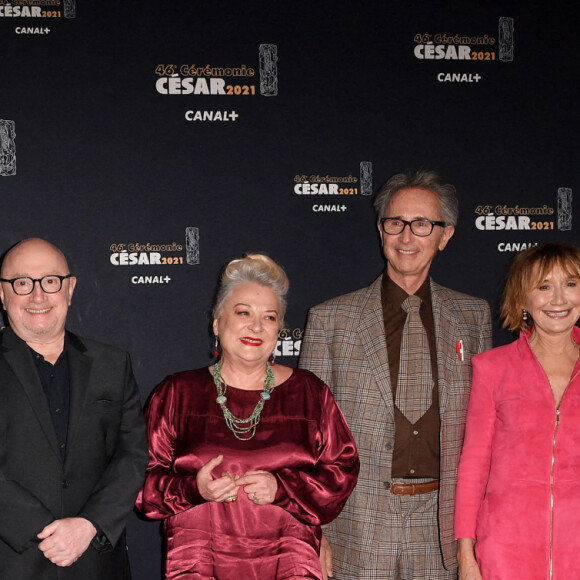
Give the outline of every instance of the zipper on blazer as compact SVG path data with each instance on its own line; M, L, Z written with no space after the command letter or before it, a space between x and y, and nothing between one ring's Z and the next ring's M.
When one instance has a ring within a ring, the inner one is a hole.
M560 409L566 395L568 388L580 373L580 371L572 376L563 393L559 405L556 409L556 420L554 428L550 477L550 521L549 544L549 579L553 580L553 538L554 516L554 475L556 455L556 440L558 429L560 422ZM551 382L548 377L548 382L552 391Z
M554 430L552 451L552 455L550 477L550 520L549 543L549 578L552 580L553 576L553 535L554 513L554 475L557 433L560 421L560 410L558 406L556 410L556 420Z

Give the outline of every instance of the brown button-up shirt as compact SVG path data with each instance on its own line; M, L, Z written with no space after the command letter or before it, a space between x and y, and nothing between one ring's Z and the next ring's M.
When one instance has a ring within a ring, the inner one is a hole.
M440 436L440 424L437 381L438 379L435 331L431 299L430 282L428 277L415 295L422 299L420 314L428 338L433 379L434 383L433 402L430 408L416 423L412 424L395 405L394 409L395 419L395 441L393 453L391 477L396 478L439 478ZM402 334L407 314L402 308L402 303L409 295L391 280L386 272L383 276L381 294L386 341L393 399L395 401L399 369Z

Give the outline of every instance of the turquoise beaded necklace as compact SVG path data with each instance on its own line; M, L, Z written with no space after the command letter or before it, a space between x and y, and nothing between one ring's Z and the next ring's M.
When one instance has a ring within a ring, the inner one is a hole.
M220 371L219 361L214 364L213 375L218 394L216 401L221 407L227 425L237 439L244 441L250 440L255 434L262 410L266 401L270 399L270 394L276 386L273 371L269 360L266 364L266 374L263 389L260 395L260 399L250 416L244 419L234 416L226 406L227 398L225 394L227 390L227 385L221 376Z

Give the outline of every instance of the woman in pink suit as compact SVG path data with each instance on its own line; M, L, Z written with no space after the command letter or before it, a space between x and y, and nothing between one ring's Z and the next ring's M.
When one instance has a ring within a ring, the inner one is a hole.
M458 539L459 580L568 580L580 577L580 534L577 527L580 510L580 338L580 249L570 244L556 243L530 248L517 256L509 272L501 308L504 326L520 336L515 342L473 357L473 381L468 411L464 446L459 467L455 514L455 534Z

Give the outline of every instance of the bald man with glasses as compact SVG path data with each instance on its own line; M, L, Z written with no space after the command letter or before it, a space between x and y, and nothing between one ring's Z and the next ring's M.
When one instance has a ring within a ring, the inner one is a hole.
M28 239L17 244L5 254L0 273L0 297L9 325L0 335L0 578L19 580L128 580L130 575L124 527L143 479L148 456L145 430L138 391L127 354L112 347L79 337L65 329L65 323L77 280L70 272L66 259L58 248L41 239Z

